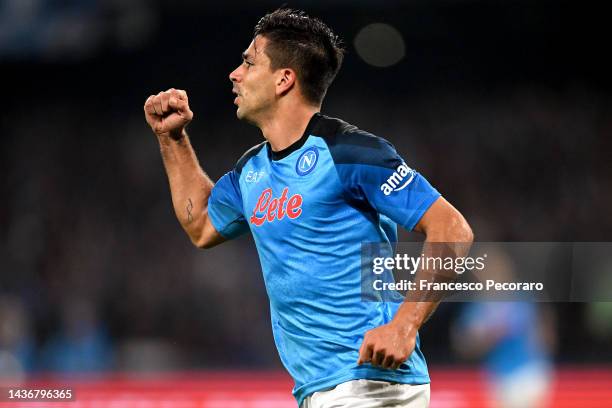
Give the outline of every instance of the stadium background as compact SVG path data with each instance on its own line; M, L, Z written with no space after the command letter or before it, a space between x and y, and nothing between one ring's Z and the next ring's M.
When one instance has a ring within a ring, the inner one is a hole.
M144 121L142 106L147 95L172 87L187 89L195 118L188 131L203 167L214 180L228 170L246 149L262 140L258 130L236 120L228 74L238 64L258 18L281 4L272 1L227 2L116 0L5 0L0 2L0 64L2 75L0 182L0 378L8 383L24 378L81 385L80 403L101 398L156 402L171 398L159 390L180 390L181 398L171 406L250 406L263 397L269 406L291 406L290 383L283 371L272 341L267 302L256 252L249 236L205 252L194 249L175 219L156 141ZM407 2L317 1L287 3L322 18L344 39L348 52L343 67L329 92L322 112L344 119L390 140L411 165L419 170L467 216L479 241L609 241L612 236L612 170L612 101L605 10L595 1L532 1L416 0ZM557 372L551 398L581 407L612 404L609 388L612 383L612 303L567 303L541 305L554 338L551 348ZM464 360L451 333L462 305L448 302L422 330L423 347L435 381L433 406L485 406L484 383L478 360Z

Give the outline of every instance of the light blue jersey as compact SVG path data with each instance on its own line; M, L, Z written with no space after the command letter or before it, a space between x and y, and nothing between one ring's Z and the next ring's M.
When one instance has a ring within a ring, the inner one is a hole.
M424 357L420 350L418 336L415 351L398 370L379 369L369 364L357 365L358 353L365 332L391 321L399 304L361 301L361 242L396 242L398 223L410 231L440 194L419 174L408 167L389 142L337 119L315 114L301 139L282 151L274 153L266 142L252 148L240 159L234 169L222 177L213 188L209 202L209 213L212 223L221 235L229 239L250 231L253 235L259 255L270 304L274 338L282 362L295 381L293 393L299 405L308 395L353 379L375 379L412 384L429 383L429 378Z

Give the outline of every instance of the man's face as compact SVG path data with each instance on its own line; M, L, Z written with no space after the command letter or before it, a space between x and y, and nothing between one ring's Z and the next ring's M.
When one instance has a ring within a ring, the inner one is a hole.
M248 121L257 125L259 119L272 107L276 99L274 72L270 69L270 60L264 52L267 42L267 38L258 35L251 43L248 48L243 54L243 62L228 76L233 84L233 92L237 95L234 102L237 106L237 117Z

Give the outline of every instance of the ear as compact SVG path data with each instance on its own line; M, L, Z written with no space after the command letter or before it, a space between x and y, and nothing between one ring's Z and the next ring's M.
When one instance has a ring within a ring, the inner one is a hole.
M276 81L276 91L277 95L282 95L286 93L290 90L295 86L297 80L295 71L290 68L283 68L278 70L278 75Z

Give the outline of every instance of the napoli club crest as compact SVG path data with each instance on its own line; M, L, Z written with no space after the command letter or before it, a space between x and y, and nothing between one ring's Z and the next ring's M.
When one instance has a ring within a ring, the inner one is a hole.
M296 163L296 171L298 175L303 176L308 174L313 171L318 161L319 154L317 147L310 147L303 152L299 157Z

